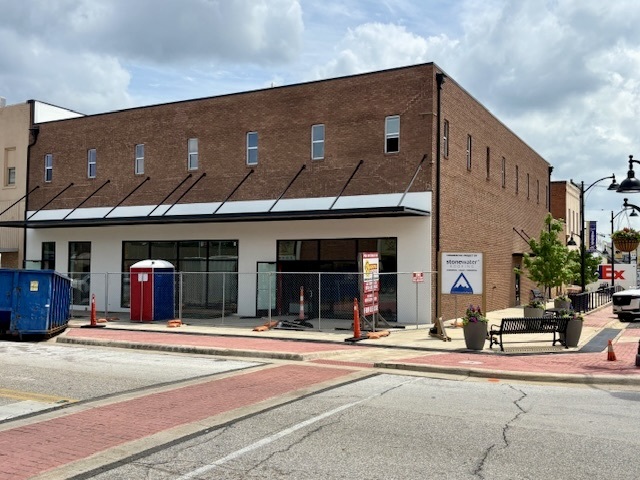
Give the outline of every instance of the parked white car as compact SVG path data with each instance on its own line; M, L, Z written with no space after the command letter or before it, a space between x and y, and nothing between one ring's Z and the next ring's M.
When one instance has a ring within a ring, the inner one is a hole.
M612 297L613 313L616 314L621 321L631 321L636 317L640 317L640 289L634 288L614 293Z

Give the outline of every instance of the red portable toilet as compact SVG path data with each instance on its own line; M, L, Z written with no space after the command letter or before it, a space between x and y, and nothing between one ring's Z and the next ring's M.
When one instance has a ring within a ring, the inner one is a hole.
M174 318L174 268L172 264L163 260L145 260L136 263L130 267L130 320L138 322L160 320L169 320Z

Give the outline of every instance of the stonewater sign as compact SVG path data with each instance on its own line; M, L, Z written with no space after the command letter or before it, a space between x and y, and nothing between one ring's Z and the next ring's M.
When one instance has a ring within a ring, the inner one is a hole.
M482 253L442 253L442 271L441 294L483 294L483 257Z

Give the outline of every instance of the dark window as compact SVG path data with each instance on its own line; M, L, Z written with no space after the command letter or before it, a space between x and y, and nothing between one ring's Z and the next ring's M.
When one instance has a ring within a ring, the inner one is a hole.
M168 261L175 267L176 271L183 272L182 281L183 304L197 310L209 306L221 304L224 293L226 307L233 310L237 301L237 268L238 242L234 240L210 241L200 240L190 241L127 241L123 242L123 257L122 266L123 278L121 286L121 307L129 307L130 284L128 273L132 265L142 260L157 259ZM210 275L216 272L225 272L224 277L220 275Z
M90 276L91 264L91 242L69 242L69 255L68 272L72 282L73 292L73 299L72 303L75 305L89 305L90 286L91 274Z
M45 168L44 175L44 181L47 182L51 182L52 180L53 168L53 155L51 154L46 154L44 158L44 164Z
M385 122L385 153L395 153L399 152L400 121L400 117L396 115L397 116L390 116L386 117Z
M42 242L42 251L41 260L42 258L41 268L47 270L55 270L55 242Z
M96 149L89 149L87 153L87 172L88 178L96 178L97 166L96 168L97 162L97 158Z
M443 155L446 159L447 158L449 154L449 124L448 120L444 120L443 131Z
M486 149L486 178L489 179L490 179L490 149L488 146Z

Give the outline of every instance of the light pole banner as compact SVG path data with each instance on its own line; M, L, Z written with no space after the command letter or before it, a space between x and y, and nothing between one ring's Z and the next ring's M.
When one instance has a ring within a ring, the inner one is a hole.
M441 294L483 294L483 253L442 253L442 271Z
M595 221L589 221L589 246L588 251L591 252L595 252L597 248L597 233L596 226L597 222Z

